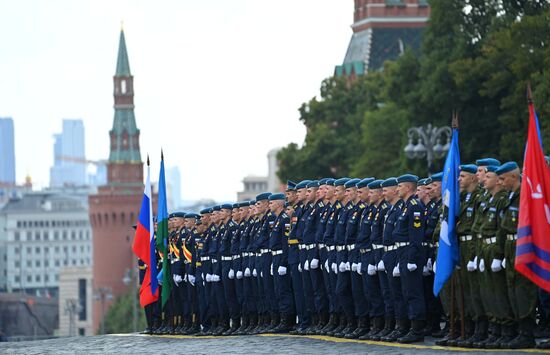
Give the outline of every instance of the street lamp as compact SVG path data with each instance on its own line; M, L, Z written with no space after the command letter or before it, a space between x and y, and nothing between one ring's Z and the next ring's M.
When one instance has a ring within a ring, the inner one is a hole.
M130 268L126 270L126 271L122 281L126 286L131 285L130 293L132 298L132 321L133 333L137 332L137 305L136 294L134 286L136 283L134 268Z
M105 302L113 299L113 296L112 291L110 287L100 287L95 290L94 297L94 299L97 300L101 301L101 317L100 330L101 334L105 334L105 324L104 326L105 318L104 320L105 314Z
M433 160L443 158L450 148L450 142L452 134L451 128L447 126L441 127L435 127L430 124L426 126L412 127L408 129L408 144L405 146L404 151L408 159L427 159L428 171L429 175L431 175L433 167ZM446 138L446 144L442 146L441 142L443 138ZM415 139L417 143L414 144Z

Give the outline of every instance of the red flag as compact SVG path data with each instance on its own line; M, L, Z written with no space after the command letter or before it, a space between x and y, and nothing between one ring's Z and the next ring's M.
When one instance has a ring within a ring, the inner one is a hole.
M538 119L532 101L529 105L530 116L526 149L523 170L523 176L521 186L518 232L518 238L516 246L516 253L515 266L516 270L545 290L550 292L550 171L544 157L538 124Z

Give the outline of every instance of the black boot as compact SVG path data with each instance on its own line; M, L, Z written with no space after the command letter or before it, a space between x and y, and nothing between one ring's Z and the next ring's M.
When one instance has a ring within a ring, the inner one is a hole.
M218 328L213 333L214 336L220 336L228 330L229 330L229 321L227 318L224 318L220 319Z
M185 332L185 335L194 335L198 334L201 330L198 320L195 320L191 325Z
M356 339L362 336L363 336L369 332L369 318L366 316L362 317L359 317L357 325L357 328L351 333L346 335L345 338L350 339Z
M337 327L339 323L339 319L338 314L334 313L331 313L328 322L317 334L321 335L325 335L333 330Z
M486 348L491 349L500 349L516 337L516 332L513 326L509 325L501 325L501 334L500 338L499 338L493 342L488 344L486 344Z
M334 336L336 337L343 338L348 334L351 334L355 329L357 326L357 325L355 317L349 317L347 321L347 325L343 330L338 333L337 332Z
M396 323L396 327L394 331L381 339L382 341L393 342L398 341L396 340L403 337L409 332L410 324L408 319L399 319Z
M458 325L456 325L453 330L452 333L449 327L449 331L446 336L439 340L435 341L435 344L439 346L449 346L449 342L456 342L460 337L460 329Z
M358 338L360 340L371 340L372 337L375 336L383 330L384 326L384 319L381 317L375 317L371 318L371 324L370 331L363 335Z
M339 333L346 328L347 324L347 320L345 316L344 315L340 315L339 318L339 322L338 326L331 331L327 332L326 335L330 336L334 336Z
M384 327L381 331L376 334L371 336L370 340L376 341L380 341L381 339L382 338L387 336L393 332L395 328L396 321L394 317L390 316L386 316L384 320Z
M229 329L222 333L223 336L226 336L235 335L236 331L240 328L240 318L234 318L232 319L231 320L231 325Z
M248 327L250 323L250 319L248 315L243 315L242 317L242 321L240 327L232 334L235 335L242 335L242 332Z
M450 326L449 321L446 321L444 326L442 329L440 328L440 331L433 333L432 332L432 337L437 338L443 338L447 336L449 332L450 328ZM438 326L440 327L439 325Z
M258 314L256 313L252 313L249 318L249 323L248 327L242 330L239 335L248 335L252 334L253 330L257 327L258 323Z
M475 348L487 348L488 344L492 344L496 341L501 337L501 326L498 324L494 323L490 323L489 330L489 335L486 339L482 341L476 342L472 345L474 349Z
M315 313L314 312L311 316L311 322L309 326L303 331L304 334L302 335L310 335L314 334L314 333L319 321L319 318L317 314Z
M317 318L317 323L311 330L307 332L307 335L318 335L327 324L329 318L328 313L320 313L318 317Z
M270 324L266 328L264 332L266 333L270 333L271 332L279 325L281 321L280 316L278 313L272 313L270 319L271 317L271 321Z
M488 323L486 318L480 318L475 324L475 329L474 334L471 335L464 340L457 342L458 347L472 348L475 343L483 341L488 337Z
M505 344L501 344L501 347L504 348L504 346L509 349L513 349L532 348L536 346L534 334L535 321L531 318L520 320L518 326L519 334L515 338L509 342Z
M292 315L285 314L281 314L280 317L281 318L281 322L277 327L272 330L272 333L282 334L283 333L287 333L291 331L292 329L292 323L291 321L293 317Z
M424 341L424 337L425 323L423 320L414 320L413 319L411 328L409 332L403 337L396 339L400 343L411 343L420 342Z

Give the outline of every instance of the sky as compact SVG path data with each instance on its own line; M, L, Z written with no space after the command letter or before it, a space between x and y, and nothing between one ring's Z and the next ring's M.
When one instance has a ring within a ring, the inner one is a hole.
M61 131L63 119L83 119L85 129L87 158L93 160L107 159L109 150L109 132L113 122L113 85L120 29L124 29L131 70L134 80L136 122L139 128L142 161L149 152L151 159L151 180L158 181L161 147L164 151L166 166L179 166L181 174L182 198L186 200L209 198L222 201L233 200L243 187L242 180L247 175L267 175L267 152L294 142L302 145L306 130L299 120L298 107L318 94L322 80L332 75L335 66L342 63L352 31L353 0L208 0L160 0L152 1L130 0L54 0L48 1L0 0L0 117L13 117L15 128L16 180L20 183L30 174L36 189L49 185L49 167L53 164L53 134Z

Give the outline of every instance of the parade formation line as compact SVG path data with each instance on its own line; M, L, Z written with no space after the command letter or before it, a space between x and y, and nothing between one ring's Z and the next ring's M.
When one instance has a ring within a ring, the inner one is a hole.
M363 340L339 338L319 335L307 335L271 334L260 334L257 336L268 337L284 337L303 338L326 341L336 343L354 343L379 346L408 349L429 350L438 350L458 352L498 352L543 353L550 354L550 350L538 349L477 349L454 347L446 347L434 345L412 344L406 344L387 342ZM129 333L127 334L110 334L110 336L117 336L121 337L130 336L155 337L158 338L181 339L227 339L227 336L207 336L201 337L182 335L153 335Z

